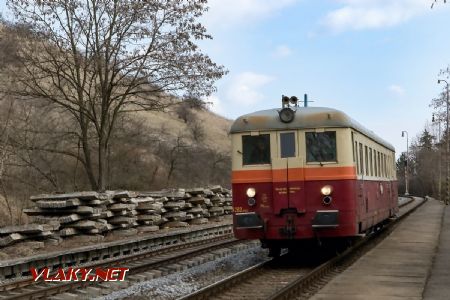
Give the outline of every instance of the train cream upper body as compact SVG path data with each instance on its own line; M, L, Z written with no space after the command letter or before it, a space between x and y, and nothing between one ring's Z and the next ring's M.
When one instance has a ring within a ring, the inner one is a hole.
M293 169L299 170L296 174L299 180L353 179L376 180L395 180L395 159L393 147L369 131L340 111L326 108L299 108L296 113L296 117L292 123L285 124L279 120L277 110L270 110L258 112L238 118L231 128L232 146L232 160L233 182L240 182L240 175L248 171L259 171L251 174L263 174L263 171ZM335 158L331 161L308 161L307 156L306 135L314 132L319 134L326 132L335 132ZM243 139L247 136L266 136L270 136L270 161L262 164L244 164L244 154ZM280 138L283 133L292 133L295 137L295 154L288 158L282 158Z

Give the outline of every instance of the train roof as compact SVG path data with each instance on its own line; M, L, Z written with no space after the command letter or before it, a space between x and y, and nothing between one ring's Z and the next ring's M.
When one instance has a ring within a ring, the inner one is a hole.
M235 120L230 129L230 133L238 133L254 131L286 130L297 129L327 128L352 128L393 151L395 151L394 147L371 131L366 128L343 112L332 108L322 107L298 107L293 109L297 111L294 119L291 123L284 123L280 120L278 112L282 108L258 111L241 116Z

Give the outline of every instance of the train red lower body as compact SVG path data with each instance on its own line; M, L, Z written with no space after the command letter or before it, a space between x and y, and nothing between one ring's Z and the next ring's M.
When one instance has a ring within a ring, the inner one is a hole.
M271 244L281 244L285 241L290 241L310 239L349 237L356 236L395 215L398 211L397 181L371 180L346 179L342 180L324 180L304 181L253 183L233 183L233 209L234 233L237 239L258 239ZM332 192L326 200L320 190L325 186L332 186ZM257 191L253 201L249 201L246 191L250 186Z

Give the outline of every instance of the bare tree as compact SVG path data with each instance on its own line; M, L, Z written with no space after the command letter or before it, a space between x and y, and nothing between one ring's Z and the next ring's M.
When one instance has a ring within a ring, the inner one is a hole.
M433 8L435 4L439 2L443 2L444 4L448 1L446 0L432 0L431 8Z
M11 122L14 101L9 101L8 109L6 115L4 127L1 133L0 155L0 192L3 196L6 203L10 218L10 224L13 225L13 214L12 207L9 195L6 189L3 174L4 176L5 169L10 156L11 156L9 145L10 124Z
M203 126L201 121L197 120L194 120L190 122L189 121L188 128L195 142L200 143L202 143L204 140L206 136L205 129Z
M171 146L171 147L167 153L168 167L169 166L168 170L167 179L167 184L169 184L173 174L176 169L178 165L179 161L183 159L183 152L185 152L185 148L186 149L190 147L183 141L183 137L181 134L176 137L176 140L173 146Z
M186 102L182 102L178 104L175 110L176 113L178 117L184 121L184 123L187 123L193 119L194 117L192 110Z
M16 53L21 64L9 66L10 84L3 89L6 93L28 99L43 99L68 112L77 126L77 134L80 141L83 156L78 158L85 169L92 189L105 190L107 178L107 156L113 131L119 115L130 111L147 110L161 110L173 103L162 97L163 93L180 94L187 91L197 97L208 95L215 90L214 82L227 72L223 67L216 64L198 49L195 40L211 39L203 25L196 21L206 10L206 0L154 0L150 1L112 0L56 0L38 0L32 1L8 0L7 4L14 14L16 23L27 25L22 38L24 42Z

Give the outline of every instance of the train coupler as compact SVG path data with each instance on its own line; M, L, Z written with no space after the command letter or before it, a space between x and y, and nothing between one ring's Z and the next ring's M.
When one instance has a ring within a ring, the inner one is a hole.
M286 221L286 226L282 228L280 228L279 233L280 231L280 235L284 236L289 239L293 239L295 237L296 229L296 228L293 217L291 216L289 216Z

